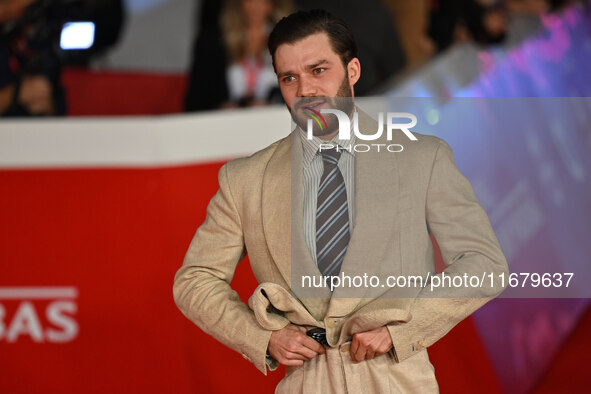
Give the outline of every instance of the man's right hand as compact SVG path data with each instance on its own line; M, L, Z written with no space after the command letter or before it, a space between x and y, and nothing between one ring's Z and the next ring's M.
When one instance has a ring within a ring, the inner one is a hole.
M37 75L38 76L30 76L26 77L22 80L20 94L18 100L32 115L53 115L52 92L51 84L46 77Z
M306 330L304 327L291 324L278 331L273 331L269 340L268 351L271 356L281 364L288 366L298 366L303 365L304 361L312 359L318 355L326 353L324 347L319 343L310 337L306 335Z

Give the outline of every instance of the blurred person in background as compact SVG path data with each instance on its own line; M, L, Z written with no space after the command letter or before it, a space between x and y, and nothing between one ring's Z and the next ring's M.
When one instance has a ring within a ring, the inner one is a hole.
M402 45L404 49L406 60L406 68L411 69L424 63L434 55L436 49L435 44L428 34L429 22L429 9L431 0L415 0L411 1L403 0L383 0L386 5L391 9L400 39Z
M260 105L264 105L273 102L282 102L270 56L266 50L268 35L275 23L291 11L291 2L287 0L227 0L223 6L217 1L204 1L202 8L202 27L194 46L193 61L185 104L186 111L194 111ZM219 23L210 23L212 19ZM214 17L219 13L219 19Z
M192 55L192 61L187 90L184 103L185 111L189 112L218 109L228 98L228 90L226 78L226 52L224 48L219 20L224 2L217 0L202 0L199 11L198 30L193 44Z
M0 21L2 32L0 39L0 112L4 116L51 115L66 115L65 93L59 82L61 70L56 64L50 64L26 65L24 58L30 50L24 46L29 32L28 27L22 31L14 31L9 38L11 29L25 13L34 0L5 0L0 3Z
M123 0L2 0L0 4L0 113L4 116L34 116L67 115L66 95L61 83L63 66L87 66L92 57L102 53L118 41L124 20ZM68 22L92 22L94 26L91 47L83 49L62 49L61 40L62 31Z
M507 31L507 15L504 2L496 0L439 0L431 3L429 36L436 42L438 52L445 50L454 43L473 41L482 45L499 44L504 41Z
M270 56L267 50L268 36L274 25L284 16L288 15L291 9L289 2L285 0L228 0L221 16L221 24L225 45L228 55L227 77L229 94L229 101L223 105L227 107L255 105L263 105L273 101L273 95L280 95Z
M431 2L429 34L436 44L439 52L444 50L454 43L459 43L472 41L479 45L504 44L506 40L511 21L518 23L517 17L521 15L538 15L553 12L558 12L576 2L576 0L439 0Z

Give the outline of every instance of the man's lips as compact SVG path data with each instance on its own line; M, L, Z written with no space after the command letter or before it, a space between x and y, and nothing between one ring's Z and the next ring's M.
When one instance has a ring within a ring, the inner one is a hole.
M318 111L322 105L326 103L326 101L315 101L311 103L307 103L301 106L302 109L307 110L311 110Z
M315 103L310 103L305 106L304 108L313 109L315 109L321 106L325 102L313 102Z

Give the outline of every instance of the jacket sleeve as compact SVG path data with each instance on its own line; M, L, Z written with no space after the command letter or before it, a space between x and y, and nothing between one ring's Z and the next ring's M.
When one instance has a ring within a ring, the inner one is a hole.
M400 362L432 344L442 337L457 324L504 290L499 278L500 274L508 275L508 266L484 209L479 205L469 181L460 173L455 164L451 148L444 141L439 140L429 182L425 207L427 223L441 250L446 269L430 281L440 285L442 276L478 277L482 284L474 286L441 286L432 288L429 284L422 289L411 305L410 310L412 317L407 323L389 325L388 328L393 342L395 358Z
M271 331L263 329L259 326L251 309L241 301L238 295L230 286L236 267L245 255L245 248L241 221L231 191L228 172L228 163L221 168L219 175L219 189L208 205L206 220L198 229L188 249L182 266L175 275L173 290L175 302L184 315L204 331L225 345L242 354L244 358L252 362L262 373L267 374L266 353Z

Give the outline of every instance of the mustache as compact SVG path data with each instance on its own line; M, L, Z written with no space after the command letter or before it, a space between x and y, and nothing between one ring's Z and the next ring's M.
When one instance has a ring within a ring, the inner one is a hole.
M302 98L299 98L295 104L294 109L298 110L305 109L313 109L313 108L326 103L330 101L326 98L320 97L306 97Z

